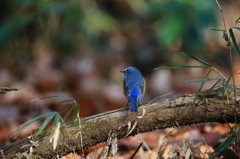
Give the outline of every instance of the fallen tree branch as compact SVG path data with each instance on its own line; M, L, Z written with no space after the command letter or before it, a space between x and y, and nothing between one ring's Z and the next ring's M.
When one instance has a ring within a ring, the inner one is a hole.
M239 106L240 92L240 87L236 87L237 95L237 101L234 101L234 94L233 87L229 86L226 90L224 99L222 102L222 87L215 87L200 103L198 99L193 106L193 104L195 93L158 101L158 102L141 105L138 113L127 113L129 112L128 108L124 108L99 114L81 119L81 125L82 129L80 129L78 124L68 125L68 130L70 133L70 137L66 132L66 128L62 127L58 142L58 146L54 152L53 147L49 140L50 130L44 132L38 135L34 135L34 141L38 141L38 147L34 147L33 150L32 155L41 157L42 158L54 158L58 156L62 156L81 149L81 140L80 135L77 135L80 130L82 133L83 148L87 148L103 142L107 141L109 137L109 132L114 131L116 134L118 139L123 138L129 133L129 137L137 134L175 126L176 122L181 126L184 126L197 123L215 122L224 123L224 119L222 117L223 114L228 121L229 122L235 122L235 111L237 116L237 122L239 122L240 110ZM32 144L30 143L28 137L2 148L3 155L7 158L17 158L16 154L27 152ZM204 91L199 94L200 97L204 95L206 91ZM80 110L84 111L84 106L82 106ZM136 123L136 127L132 126ZM133 131L128 129L133 128Z
M6 93L8 91L17 91L19 89L15 88L4 87L0 87L0 93Z

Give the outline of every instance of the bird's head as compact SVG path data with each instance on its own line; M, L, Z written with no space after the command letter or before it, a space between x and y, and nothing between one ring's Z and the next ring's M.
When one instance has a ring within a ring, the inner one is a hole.
M138 69L134 67L131 66L126 68L122 71L119 72L121 72L125 74L125 75L133 73L140 73Z

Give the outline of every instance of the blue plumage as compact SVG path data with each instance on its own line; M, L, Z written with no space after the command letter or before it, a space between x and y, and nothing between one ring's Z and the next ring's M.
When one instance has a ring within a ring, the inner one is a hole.
M129 103L130 103L130 112L138 112L138 103L142 104L142 102L145 90L145 81L140 72L137 68L133 67L127 67L127 68L120 72L124 73L123 90L124 93L127 98Z

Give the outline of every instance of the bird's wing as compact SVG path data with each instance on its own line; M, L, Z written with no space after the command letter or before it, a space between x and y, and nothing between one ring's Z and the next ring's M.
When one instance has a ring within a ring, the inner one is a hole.
M144 78L143 77L144 84L143 95L145 93L146 87L146 82Z
M124 78L123 85L123 91L124 95L128 98L128 95L129 97L131 93L131 89L129 83L128 84Z
M126 93L126 89L124 88L126 88L125 84L125 80L123 80L123 87L122 85L123 94L127 97Z
M142 96L144 95L146 88L146 82L144 78L142 78L143 80L143 82L140 82L139 84L140 88L139 86L140 89L140 92Z

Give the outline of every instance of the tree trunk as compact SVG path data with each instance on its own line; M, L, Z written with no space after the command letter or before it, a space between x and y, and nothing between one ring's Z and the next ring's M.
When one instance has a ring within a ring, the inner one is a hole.
M240 87L236 87L236 97L234 97L234 90L233 86L230 86L226 89L224 98L222 101L222 87L215 87L203 100L199 102L199 98L203 97L207 91L200 92L199 97L193 105L193 102L195 97L195 93L161 100L152 103L141 105L138 113L129 113L128 108L124 108L99 114L81 119L81 129L78 124L68 125L68 131L70 134L69 136L64 125L61 130L58 142L58 146L54 152L53 147L49 140L51 133L50 131L46 131L38 135L34 135L34 142L38 141L38 147L32 147L32 157L37 156L43 158L56 158L57 156L62 156L81 149L90 147L108 140L110 132L114 132L118 139L128 136L132 136L137 134L156 130L157 129L163 129L169 127L175 127L177 122L181 126L199 123L214 122L224 123L224 120L222 116L224 116L229 123L239 122L240 110L239 106L240 92ZM7 158L17 158L16 154L27 155L27 152L32 145L27 137L23 139L2 148L2 154ZM129 133L129 126L134 129ZM82 138L79 134L80 130L82 134ZM83 143L83 147L81 147L81 139ZM136 121L136 127L133 126Z

